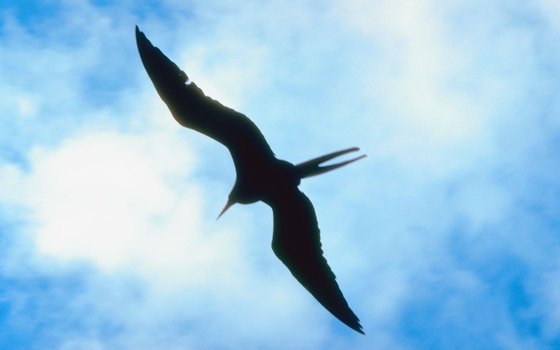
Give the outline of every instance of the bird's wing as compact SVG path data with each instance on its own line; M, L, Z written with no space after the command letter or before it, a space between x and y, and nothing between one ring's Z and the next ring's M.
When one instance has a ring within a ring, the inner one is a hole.
M301 192L296 188L291 190L277 191L275 198L266 201L273 208L274 222L274 228L272 248L277 257L285 264L296 279L328 310L341 321L353 329L363 334L362 328L358 318L350 308L337 283L336 278L323 255L320 239L320 232L312 202Z
M230 150L236 166L244 166L238 163L249 164L263 158L269 159L273 153L265 138L255 124L243 114L224 106L218 102L204 95L201 89L192 82L188 83L188 77L179 67L162 53L158 48L153 46L143 33L136 26L136 40L140 56L144 66L159 95L167 105L175 119L182 125L202 133L225 145Z

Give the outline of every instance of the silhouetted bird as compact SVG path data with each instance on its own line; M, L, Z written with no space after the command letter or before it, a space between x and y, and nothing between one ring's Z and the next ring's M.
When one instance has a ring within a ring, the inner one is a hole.
M358 148L351 148L336 152L296 165L276 158L266 140L254 123L244 115L224 106L208 97L192 82L182 70L149 41L143 33L136 26L136 38L139 51L143 64L159 95L167 105L176 121L183 126L200 132L221 143L229 149L235 166L237 177L226 204L218 218L232 205L236 203L248 204L261 200L273 209L274 224L272 248L277 257L285 264L296 279L328 310L341 321L358 332L364 334L358 318L349 307L323 254L320 241L320 233L314 209L311 202L298 188L301 179L329 171L365 157L365 155L336 164L325 166L319 165L335 157L358 150Z

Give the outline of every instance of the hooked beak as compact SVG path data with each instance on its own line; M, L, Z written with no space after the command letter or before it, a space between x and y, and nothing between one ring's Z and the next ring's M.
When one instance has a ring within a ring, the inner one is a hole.
M230 198L228 198L228 200L222 211L221 211L216 220L220 220L219 219L232 205L236 203L235 201Z

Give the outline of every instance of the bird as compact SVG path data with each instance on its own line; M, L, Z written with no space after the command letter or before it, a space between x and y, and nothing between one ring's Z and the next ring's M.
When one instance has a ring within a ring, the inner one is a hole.
M325 308L340 321L357 332L365 334L358 318L349 306L323 254L317 218L314 208L310 200L298 187L302 179L330 171L364 158L366 155L329 165L320 165L334 158L358 150L357 146L321 156L296 165L277 158L258 127L245 115L225 106L209 97L171 60L149 41L145 34L136 26L135 30L137 46L142 63L159 96L165 103L176 121L183 126L201 133L221 143L228 149L233 160L236 173L236 180L223 209L218 216L218 220L234 203L247 204L263 201L273 209L273 225L272 250L300 284Z

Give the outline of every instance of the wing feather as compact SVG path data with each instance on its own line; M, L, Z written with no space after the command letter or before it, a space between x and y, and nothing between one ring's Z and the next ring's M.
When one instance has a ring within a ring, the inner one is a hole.
M244 166L252 164L261 160L265 161L274 155L264 136L253 122L243 114L225 106L205 95L199 87L193 82L187 83L188 78L182 70L156 47L155 48L142 32L136 27L136 37L139 53L144 66L159 95L167 105L176 121L183 126L199 132L221 143L229 149L237 169Z
M320 239L320 232L312 202L301 192L296 188L290 191L278 191L280 194L269 203L273 209L274 219L274 228L272 248L277 257L284 263L293 275L322 305L341 321L353 329L364 334L358 318L350 308L337 283L336 278L323 255Z

